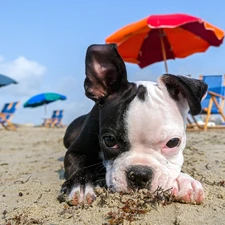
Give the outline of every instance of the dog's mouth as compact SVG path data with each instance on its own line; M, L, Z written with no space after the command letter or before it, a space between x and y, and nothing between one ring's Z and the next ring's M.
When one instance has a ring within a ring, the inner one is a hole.
M151 182L144 182L146 183L140 182L136 182L134 183L130 181L127 182L128 186L128 191L136 191L142 189L146 189L150 190L151 188Z

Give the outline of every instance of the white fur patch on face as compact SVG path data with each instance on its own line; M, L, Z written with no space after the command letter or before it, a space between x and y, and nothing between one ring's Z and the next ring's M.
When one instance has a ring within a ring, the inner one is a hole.
M124 119L130 146L130 150L121 154L113 161L104 162L107 171L106 176L107 185L114 191L129 191L129 188L127 184L126 171L128 167L136 165L150 166L153 170L153 177L150 190L153 191L159 186L166 188L170 188L174 179L176 179L180 173L181 167L183 163L183 156L182 152L185 146L186 141L185 128L186 115L188 110L185 102L184 107L180 105L172 99L170 97L166 89L162 88L162 89L156 84L152 82L138 82L137 85L142 84L147 90L144 102L137 97L131 102ZM174 138L178 138L180 142L179 146L171 148L167 147L167 143Z

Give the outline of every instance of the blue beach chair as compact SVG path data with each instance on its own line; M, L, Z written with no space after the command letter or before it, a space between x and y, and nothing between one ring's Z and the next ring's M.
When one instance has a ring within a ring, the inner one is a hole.
M194 116L193 119L198 128L204 128L204 130L206 130L210 127L211 128L225 128L225 123L224 125L225 119L224 109L225 93L225 75L201 75L200 77L204 82L208 84L208 91L207 95L203 101L201 102L202 110L201 115L204 114L206 115L205 121L203 125L200 125L197 120L196 120ZM219 115L221 116L223 121L221 125L219 126L208 126L209 121L211 115Z
M0 122L2 126L6 129L9 129L16 130L16 129L15 125L11 123L12 118L20 103L19 101L16 102L6 103L3 108L1 112L0 113Z
M49 127L63 127L62 121L63 115L64 110L54 110L52 114L52 117L47 119L44 119L44 121L42 125L42 126Z

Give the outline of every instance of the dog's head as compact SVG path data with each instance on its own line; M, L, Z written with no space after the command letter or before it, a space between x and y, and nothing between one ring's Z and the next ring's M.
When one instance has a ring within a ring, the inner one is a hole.
M201 112L201 106L200 102L207 90L207 85L202 81L182 76L177 76L170 74L165 74L160 77L157 83L147 81L134 83L128 82L127 77L126 67L117 50L115 45L92 45L88 48L86 56L86 77L84 85L87 97L95 101L99 108L99 142L102 153L103 161L106 168L106 179L107 185L116 191L127 191L132 189L147 188L154 191L159 185L165 188L177 177L180 172L183 161L183 151L186 141L185 128L186 130L186 120L188 112L195 115Z

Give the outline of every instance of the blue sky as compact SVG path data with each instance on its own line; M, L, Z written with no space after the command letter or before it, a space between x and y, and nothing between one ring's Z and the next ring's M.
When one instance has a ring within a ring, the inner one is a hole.
M93 105L92 101L85 97L83 88L84 72L85 67L84 60L87 47L92 44L104 43L105 38L122 27L152 14L177 13L186 13L199 17L220 28L225 30L225 23L224 2L220 0L208 1L185 0L181 1L175 0L171 1L163 0L159 1L141 0L116 0L112 1L106 0L79 0L38 0L34 1L26 0L0 0L0 6L1 10L0 17L0 73L10 76L18 81L19 85L10 85L0 89L0 107L6 102L20 100L21 104L13 119L17 123L29 123L40 124L45 116L50 117L53 109L64 109L65 113L63 123L68 124L76 117L88 111ZM225 74L225 48L224 44L217 48L211 47L204 53L195 54L184 59L168 60L169 73L180 74L192 74L193 77L197 77L201 74ZM156 80L158 76L165 72L163 61L141 69L136 65L127 63L128 77L130 81L145 80ZM23 103L32 96L42 92L57 92L66 95L68 99L49 104L47 108L47 116L44 112L44 107L32 108L23 108Z

